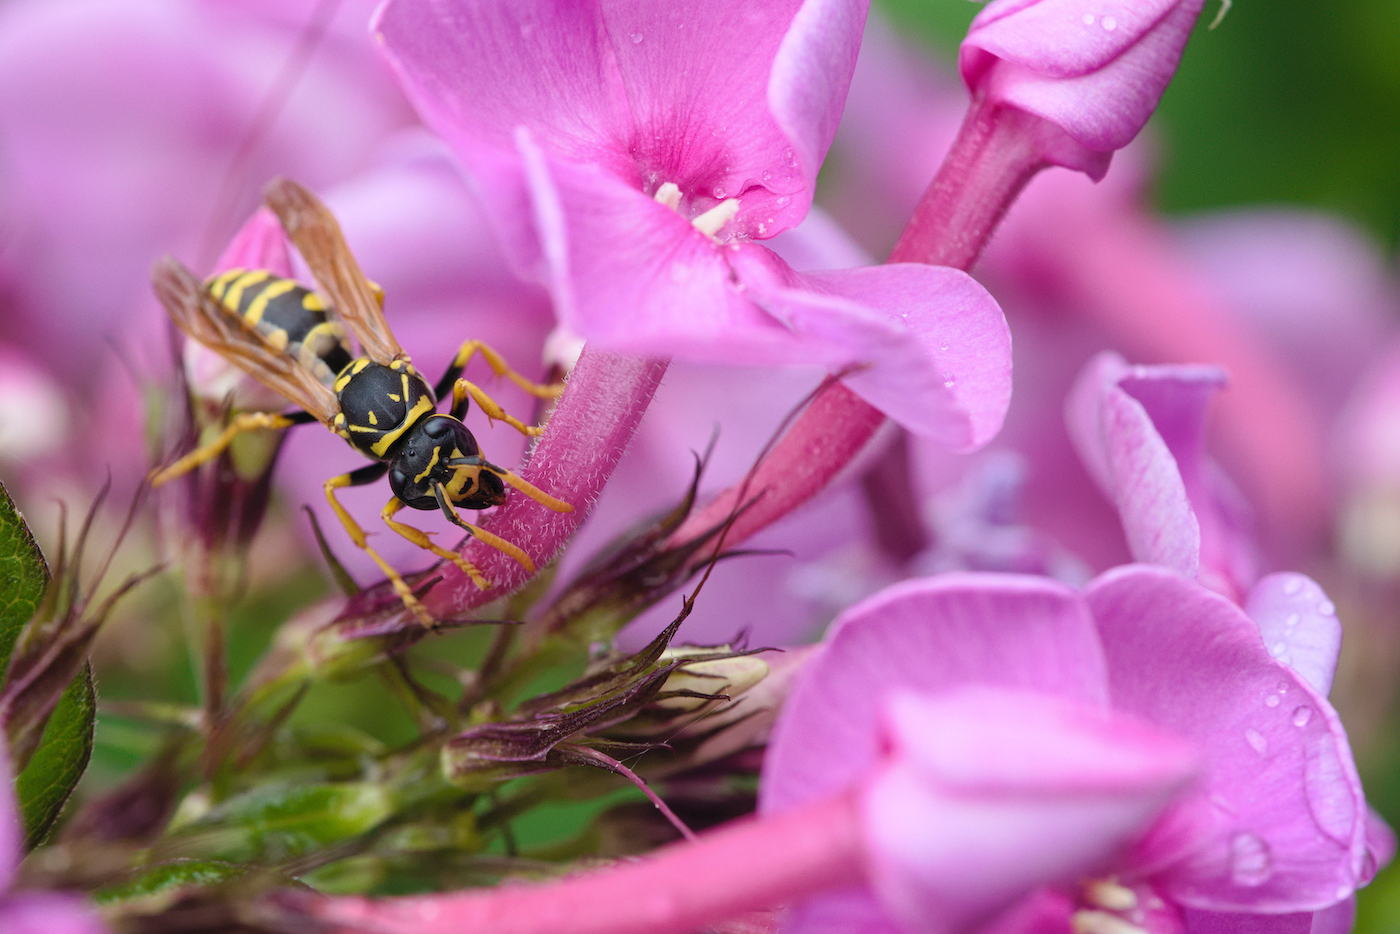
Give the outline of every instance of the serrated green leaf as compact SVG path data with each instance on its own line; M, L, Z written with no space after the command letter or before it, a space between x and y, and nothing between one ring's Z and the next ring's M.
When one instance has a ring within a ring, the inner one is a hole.
M29 529L4 487L0 484L0 675L6 669L21 631L37 611L49 578L48 566Z
M53 825L67 800L86 768L92 752L96 704L90 666L84 666L83 671L70 683L50 716L41 741L28 765L16 780L16 791L25 828L26 848L31 848L39 843Z

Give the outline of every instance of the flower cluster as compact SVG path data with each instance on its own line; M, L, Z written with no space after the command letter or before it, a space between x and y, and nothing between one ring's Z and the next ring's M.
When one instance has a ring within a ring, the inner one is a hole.
M1141 138L1201 17L1204 0L991 0L972 18L951 79L898 39L864 0L385 0L375 6L146 0L128 7L19 0L0 12L0 292L11 321L0 336L0 468L18 503L89 483L82 468L110 457L109 486L134 504L119 527L94 505L70 548L0 497L0 927L20 931L657 934L703 931L904 934L1342 934L1397 845L1360 779L1400 661L1374 619L1395 608L1400 518L1392 445L1395 353L1377 355L1397 294L1380 265L1337 221L1286 213L1228 217L1176 231L1142 207L1151 162ZM96 336L117 322L123 357L151 367L107 368ZM1374 652L1362 663L1343 657L1343 623ZM339 597L304 582L314 563L328 567ZM94 573L83 551L105 535L115 541ZM1349 680L1386 687L1368 709ZM1326 428L1341 424L1341 468ZM191 653L171 663L178 628Z

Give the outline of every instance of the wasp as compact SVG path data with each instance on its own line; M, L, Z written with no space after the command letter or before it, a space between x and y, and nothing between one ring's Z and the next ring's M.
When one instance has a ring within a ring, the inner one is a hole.
M337 500L336 490L373 483L387 474L393 495L380 514L386 525L415 545L455 564L483 590L492 583L459 553L439 547L422 531L393 518L404 507L441 511L447 520L533 571L533 561L519 546L464 520L457 509L479 510L506 502L509 486L556 512L574 509L511 472L488 462L462 420L472 399L490 419L502 421L529 437L543 430L521 422L461 375L471 359L479 354L494 370L539 399L555 399L563 387L533 383L510 368L498 353L480 341L466 340L436 386L429 385L394 338L383 313L383 292L367 279L348 248L335 217L312 193L288 179L277 179L266 189L265 200L302 256L325 296L265 270L231 270L202 282L175 258L166 256L153 268L153 290L177 326L189 336L222 356L298 407L288 413L242 412L216 438L152 475L157 486L219 456L240 433L319 421L375 462L324 482L325 496L353 542L378 564L407 608L429 627L434 621L399 573L369 545L364 530ZM451 391L450 414L438 414L437 403ZM362 355L352 356L346 329L357 341Z

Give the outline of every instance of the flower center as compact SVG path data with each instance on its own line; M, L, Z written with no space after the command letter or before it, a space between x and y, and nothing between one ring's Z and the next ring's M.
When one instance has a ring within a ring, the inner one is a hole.
M1086 881L1081 888L1081 907L1073 913L1071 923L1074 934L1148 934L1146 928L1137 923L1143 920L1137 893L1111 877Z
M717 233L731 220L737 215L740 206L738 198L727 198L690 220L692 224L698 231L715 240ZM654 198L657 202L679 213L682 194L678 185L672 182L665 182L655 192Z

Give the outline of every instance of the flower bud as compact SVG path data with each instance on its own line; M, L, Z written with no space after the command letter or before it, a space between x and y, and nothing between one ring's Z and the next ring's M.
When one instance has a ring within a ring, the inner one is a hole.
M1010 107L1040 119L1028 131L1045 161L1087 173L1096 180L1105 175L1112 153L1132 140L1147 122L1174 72L1204 0L1150 0L1107 6L1082 0L999 0L988 5L974 20L960 50L960 71L972 95L992 107Z

